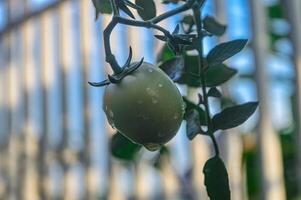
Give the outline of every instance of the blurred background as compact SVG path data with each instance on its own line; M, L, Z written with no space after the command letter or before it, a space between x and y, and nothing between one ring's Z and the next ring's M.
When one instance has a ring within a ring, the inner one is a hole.
M205 161L213 155L213 151L210 140L204 136L198 136L191 143L185 135L185 121L177 135L167 146L167 153L149 152L143 149L139 153L139 158L133 161L121 161L111 156L109 145L110 138L115 131L108 124L102 110L102 98L103 88L93 88L86 82L103 80L110 71L104 60L102 30L111 19L110 15L101 15L96 22L92 0L0 0L0 7L0 199L7 200L23 199L27 200L46 199L109 199L113 200L132 199L208 199L204 186L202 169ZM228 101L239 103L256 100L260 100L260 106L255 115L240 127L217 134L222 153L222 157L228 170L233 200L301 200L301 194L301 95L301 0L207 0L202 15L213 15L222 23L227 25L227 33L221 38L211 37L205 39L205 54L219 42L242 38L249 39L248 46L239 54L228 60L228 65L239 70L239 74L221 88ZM152 37L154 31L118 26L114 31L111 42L113 51L121 64L127 59L129 45L133 47L134 60L138 60L143 56L147 62L156 63L156 56L163 44ZM183 15L178 15L163 22L163 26L172 31ZM196 99L198 90L179 86L182 93L192 99ZM157 14L173 8L177 5L163 5L157 0ZM212 100L212 113L219 112L218 101Z

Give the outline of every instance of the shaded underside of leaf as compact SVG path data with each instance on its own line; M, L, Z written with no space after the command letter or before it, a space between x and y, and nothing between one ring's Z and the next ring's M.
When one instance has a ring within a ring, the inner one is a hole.
M230 200L231 198L228 174L225 166L222 160L218 157L213 157L206 162L204 166L203 171L205 178L204 182L206 187L207 193L211 200Z
M215 35L220 36L224 34L226 30L226 26L217 22L215 18L211 16L207 16L203 19L204 29L211 33Z
M156 6L154 1L152 0L135 0L136 5L137 5L142 8L144 9L142 10L137 10L139 15L142 19L146 21L147 20L149 20L155 17L156 15Z
M138 152L141 148L141 145L134 143L122 134L118 132L112 136L111 141L111 152L114 157L118 159L125 160L129 161L134 160Z
M250 102L242 104L230 107L229 107L225 109L221 112L217 114L212 118L212 122L214 130L215 131L220 129L223 130L233 128L240 125L246 121L255 111L258 105L258 102Z
M112 12L110 1L111 0L92 0L93 4L95 8L96 14L96 19L99 13L106 14L111 14Z
M187 97L183 97L183 99L185 103L186 107L185 108L185 112L184 117L186 120L189 116L186 115L190 112L190 111L195 110L197 111L199 115L198 115L200 122L201 125L207 125L206 120L206 114L204 110L200 107L186 98Z
M207 58L208 64L211 66L219 64L236 54L242 50L246 44L248 40L244 39L236 39L238 40L233 40L228 42L222 43L216 46L208 53Z
M190 110L189 112L185 114L186 122L186 134L189 140L191 140L196 136L199 134L204 134L206 133L202 130L200 121L199 114L197 110L193 109L194 110Z
M182 76L184 71L184 58L181 56L177 56L173 58L162 63L159 67L160 68L174 81L175 81L179 80Z
M219 86L231 79L237 72L237 70L232 68L230 68L223 64L217 64L219 65L212 66L207 70L205 75L206 81L206 86L209 87L214 87Z

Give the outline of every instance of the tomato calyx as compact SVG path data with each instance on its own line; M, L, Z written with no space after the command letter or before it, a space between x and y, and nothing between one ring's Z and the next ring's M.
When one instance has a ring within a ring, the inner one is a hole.
M127 66L123 67L123 69L120 73L112 75L108 75L108 80L109 78L110 83L117 84L115 83L120 83L121 80L128 75L132 73L139 68L142 64L144 60L144 59L143 57L140 61L140 62L132 64L128 64Z
M108 75L108 79L105 80L100 82L88 82L91 86L98 87L100 87L108 85L112 83L113 84L115 84L120 83L123 78L132 73L139 68L142 64L144 60L144 58L142 58L139 62L135 63L131 63L132 59L132 49L130 46L129 56L126 62L122 68L121 72L112 75Z

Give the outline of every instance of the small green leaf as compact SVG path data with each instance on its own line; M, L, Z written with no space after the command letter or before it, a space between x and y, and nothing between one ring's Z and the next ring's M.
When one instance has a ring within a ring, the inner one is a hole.
M209 196L210 200L230 200L231 198L228 174L225 166L223 162L220 158L216 156L208 160L207 161L204 166L203 171L205 178L204 182L206 187L208 196Z
M207 95L211 97L215 97L218 98L222 97L222 95L220 91L215 87L211 87L213 88L210 88Z
M126 14L130 17L134 19L135 19L135 17L133 13L131 11L127 6L125 2L123 1L117 1L117 5L119 9L120 9Z
M162 35L154 35L156 38L162 41L166 42L168 39L166 36Z
M207 16L203 19L204 29L211 33L215 35L220 36L224 34L226 30L226 26L217 22L215 18L211 16Z
M168 147L164 146L163 145L160 149L159 153L157 155L153 160L153 165L156 169L160 170L164 164L164 160L167 159L169 159L170 155L170 149L169 151Z
M175 55L171 49L169 48L167 44L165 44L161 49L157 56L157 63L159 63L160 65L160 63L168 60L173 58L174 56L175 58Z
M174 81L175 81L179 80L182 76L184 71L184 60L183 56L177 56L175 57L170 59L162 63L159 67L160 68Z
M124 3L128 6L134 9L138 10L140 10L138 9L143 10L143 8L133 3L129 0L124 0Z
M240 125L246 121L255 111L258 105L258 102L250 102L239 105L233 106L234 107L229 107L225 109L221 112L217 114L212 118L212 122L214 131L221 129L222 130L230 129Z
M154 1L152 0L135 0L135 4L140 7L144 9L142 10L137 10L139 15L142 19L146 21L147 20L149 20L155 17L156 15L156 6Z
M185 59L184 66L185 66L184 71L185 71L181 79L176 82L180 84L185 84L191 87L198 87L201 85L201 81L199 77L195 76L195 74L200 74L198 66L198 56L186 55L185 54L184 61Z
M183 23L189 25L193 25L194 23L194 19L192 15L185 15L181 21Z
M222 43L216 46L208 53L207 58L208 64L211 66L219 64L241 51L247 43L248 40L244 39L237 39L239 40L235 40L228 42Z
M110 1L111 0L92 0L93 4L95 8L96 15L95 19L99 18L98 17L99 12L100 13L105 14L111 14L112 12Z
M114 157L122 160L126 160L129 161L134 160L138 152L141 148L141 146L135 143L134 143L122 134L118 132L112 136L111 141L111 152Z
M199 116L200 124L203 125L207 125L206 120L206 114L204 110L200 107L194 103L190 101L185 97L183 97L183 99L185 103L186 107L185 110L184 119L188 119L189 117L188 115L191 110L196 110L198 112Z
M231 79L237 72L237 70L232 68L230 68L223 64L219 64L219 65L212 66L207 70L205 74L206 84L207 87L214 87L219 86L224 83Z
M185 118L187 123L186 124L186 134L189 140L195 139L193 138L199 134L207 134L202 130L201 126L199 114L197 110L193 109L191 110L185 114Z
M283 11L283 6L282 8L281 4L278 3L278 4L273 5L267 8L268 10L268 14L270 18L276 18L274 19L284 18Z

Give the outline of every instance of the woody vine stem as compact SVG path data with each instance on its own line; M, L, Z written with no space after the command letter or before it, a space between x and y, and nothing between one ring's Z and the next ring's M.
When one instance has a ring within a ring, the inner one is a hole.
M125 66L121 67L118 63L111 49L110 42L111 33L117 24L121 24L138 27L150 28L155 29L163 33L165 37L172 41L173 37L172 34L167 30L157 24L162 21L170 17L185 11L192 9L197 32L197 37L196 39L199 43L197 49L199 56L198 62L199 66L200 77L202 82L203 104L205 108L207 122L208 128L207 135L209 135L212 140L214 147L216 156L220 155L217 143L213 133L214 132L210 116L210 111L208 101L208 97L206 89L205 70L203 60L203 35L202 31L201 8L204 4L206 0L188 0L182 5L174 9L153 18L149 20L143 21L135 20L124 18L120 16L119 11L116 0L110 0L111 5L113 12L113 18L105 29L103 33L104 39L104 46L105 50L106 60L110 65L115 75L122 72Z

